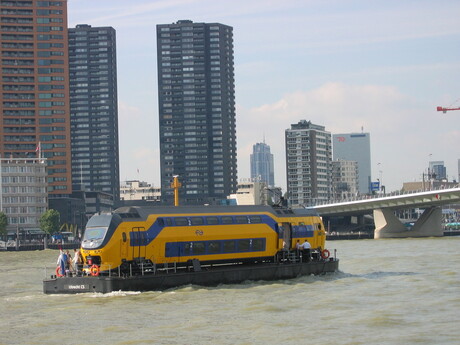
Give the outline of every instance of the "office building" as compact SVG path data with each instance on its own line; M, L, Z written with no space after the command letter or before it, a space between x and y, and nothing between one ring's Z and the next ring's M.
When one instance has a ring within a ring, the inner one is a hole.
M317 125L305 120L301 120L296 124L292 124L290 129L285 130L286 163L288 200L290 205L295 206L312 206L322 202L329 201L331 197L332 175L332 157L331 136L330 132L326 131L324 126Z
M333 134L333 161L339 160L356 161L358 165L358 179L359 193L364 194L370 194L371 178L371 166L370 143L370 133L349 133L345 134ZM383 185L383 180L379 182ZM383 174L379 174L380 177Z
M447 180L447 175L446 168L444 165L444 161L430 161L429 164L429 170L428 172L429 178L435 180L439 181L443 180Z
M273 155L270 151L270 146L265 143L256 143L253 147L253 152L250 156L251 178L255 181L260 180L258 181L265 182L269 186L274 186L274 164Z
M47 193L46 163L46 159L30 158L17 158L13 159L7 158L0 158L0 212L4 212L8 220L7 230L40 229L39 218L46 211L48 204Z
M72 165L73 190L97 191L112 194L115 202L119 199L120 189L117 92L116 31L111 27L93 27L89 25L83 24L69 29L69 52L71 123Z
M36 1L2 0L0 4L1 18L1 39L2 77L0 81L0 93L2 98L0 133L0 155L5 158L37 158L39 150L48 163L48 192L54 195L66 195L72 193L71 174L70 126L68 74L67 1Z
M161 202L161 188L152 186L152 185L146 182L137 180L130 180L132 181L127 181L121 186L120 195L120 201L144 201L152 203L153 202Z
M161 181L162 197L166 204L173 204L173 191L170 185L174 176L178 175L181 186L179 194L181 204L216 204L236 191L237 177L235 107L233 46L233 30L231 26L215 23L195 23L189 20L181 20L176 23L157 25L157 36L160 154Z
M268 192L266 183L259 181L248 180L246 181L240 181L237 186L237 190L235 194L231 194L231 195L227 197L227 203L231 205L267 205L267 200Z
M333 199L337 201L357 196L359 188L358 183L358 163L355 161L337 160L332 162L332 185Z

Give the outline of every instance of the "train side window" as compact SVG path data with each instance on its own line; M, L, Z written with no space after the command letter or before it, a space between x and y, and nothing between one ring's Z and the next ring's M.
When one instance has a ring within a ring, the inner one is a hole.
M230 216L222 216L221 218L222 224L232 224L233 222L233 218Z
M237 224L247 224L248 222L248 217L244 216L236 216L235 219Z
M191 223L191 225L202 225L204 224L203 219L202 217L192 217L191 219L190 217Z
M170 218L164 218L165 222L167 226L171 226L172 224L172 219Z
M122 233L122 238L123 242L126 242L127 241L127 237L125 232Z
M206 217L207 224L212 225L218 224L219 222L218 223L218 218L213 216L214 217Z
M193 243L193 254L196 255L200 255L205 254L205 242L199 241Z
M261 223L262 221L261 216L249 216L249 219L250 223Z
M208 248L207 253L210 254L216 254L221 252L220 243L222 242L218 241L209 241L207 244Z
M192 255L193 251L193 242L186 242L184 245L184 256L188 256Z
M223 252L226 253L234 253L236 251L235 248L235 241L233 240L227 240L223 242Z
M164 222L163 218L158 218L157 223L158 221L159 226L163 227L164 226Z
M175 217L174 220L176 226L186 226L190 223L188 223L188 219L184 217Z
M252 242L252 250L255 251L264 251L265 249L265 239L258 238L260 239L253 239Z
M245 252L249 251L250 247L250 240L248 239L240 239L242 240L238 240L238 251L241 252Z

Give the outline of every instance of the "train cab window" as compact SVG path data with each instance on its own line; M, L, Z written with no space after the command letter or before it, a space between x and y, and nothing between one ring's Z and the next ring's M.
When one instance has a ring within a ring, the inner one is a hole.
M303 222L299 222L299 225L305 225L305 223Z
M261 216L249 216L249 222L252 223L261 223L262 221Z
M236 251L235 248L235 241L233 240L227 240L223 242L223 252L226 253L232 253Z
M183 217L175 217L174 220L176 226L187 226L189 223L187 218Z
M236 216L235 219L237 224L247 224L248 222L248 217L244 216Z
M230 216L222 216L221 218L222 224L232 224L233 222L233 218Z
M123 242L126 242L127 241L127 237L125 232L122 233L122 238Z
M252 242L252 250L255 251L264 251L265 249L265 240L260 238L258 239L253 239Z
M220 246L221 242L219 241L209 241L207 244L208 248L207 253L210 254L216 254L221 252L221 250Z
M252 240L246 239L240 239L242 240L238 240L238 251L241 252L245 252L250 250L250 241Z
M199 241L193 243L193 254L196 255L200 255L205 254L205 242Z
M190 217L191 225L203 225L204 223L203 218L201 217L192 217L191 219Z
M211 217L206 217L206 220L207 224L211 225L215 225L219 223L218 218L213 216Z

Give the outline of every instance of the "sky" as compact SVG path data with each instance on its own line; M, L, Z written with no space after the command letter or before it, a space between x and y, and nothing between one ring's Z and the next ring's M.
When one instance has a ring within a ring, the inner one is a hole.
M156 41L156 25L171 23L186 19L196 22L221 23L233 27L235 71L238 179L250 178L250 156L254 143L266 141L274 155L275 167L275 184L286 190L284 131L302 119L323 126L332 134L370 132L372 180L380 179L388 192L401 189L404 182L421 181L423 173L427 172L429 161L444 161L449 181L458 179L458 161L460 157L460 111L436 112L436 106L460 106L460 0L252 0L68 0L69 28L83 23L93 26L112 26L117 31L117 58L121 181L142 180L158 187L160 183Z

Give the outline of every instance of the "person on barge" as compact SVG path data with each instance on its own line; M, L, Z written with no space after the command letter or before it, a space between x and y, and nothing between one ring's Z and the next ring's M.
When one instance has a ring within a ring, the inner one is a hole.
M302 260L305 262L310 262L311 260L311 247L310 243L306 240L305 241L302 245L301 243L300 249L302 250Z

